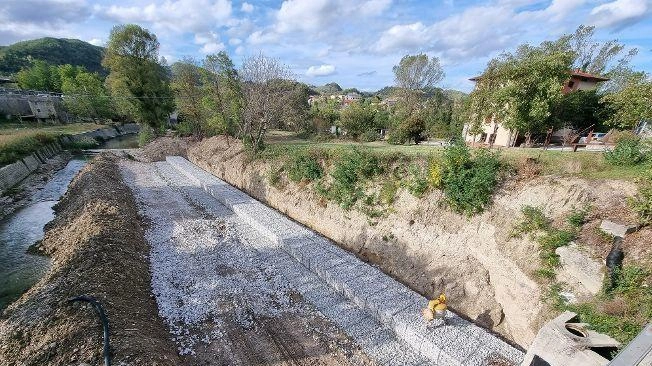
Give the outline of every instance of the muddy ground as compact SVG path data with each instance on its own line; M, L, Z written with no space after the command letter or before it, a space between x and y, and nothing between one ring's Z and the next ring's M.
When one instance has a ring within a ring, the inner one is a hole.
M52 269L34 286L18 300L7 308L0 318L0 365L62 365L87 363L92 365L101 364L102 328L93 308L82 304L69 305L65 300L84 293L97 298L105 307L111 325L111 347L114 364L139 365L174 365L180 363L176 350L162 321L158 318L156 304L151 296L147 256L149 248L143 238L143 232L131 192L123 183L118 172L115 157L103 155L90 163L71 184L68 192L55 207L56 217L48 226L39 250L52 257Z

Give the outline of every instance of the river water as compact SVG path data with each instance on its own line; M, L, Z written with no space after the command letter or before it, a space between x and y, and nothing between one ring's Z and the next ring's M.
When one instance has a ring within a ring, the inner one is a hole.
M34 195L28 205L5 218L0 221L0 313L11 303L38 281L49 268L51 259L43 256L28 254L27 249L37 241L42 239L44 234L44 226L54 218L54 212L52 208L65 193L71 181L85 165L86 161L80 158L71 160L65 167L56 173L44 187ZM138 148L138 136L134 134L118 137L105 142L98 148L103 149Z
M2 310L36 282L49 268L49 258L25 253L30 245L43 238L43 227L54 218L54 212L52 208L66 191L70 182L86 163L84 160L71 160L64 169L57 172L44 188L35 194L30 204L0 221L0 310Z

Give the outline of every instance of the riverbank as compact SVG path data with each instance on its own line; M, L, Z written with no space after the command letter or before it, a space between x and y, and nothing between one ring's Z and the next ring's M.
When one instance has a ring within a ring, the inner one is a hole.
M86 305L66 303L66 299L83 294L94 296L103 304L111 323L111 344L114 363L130 365L176 365L180 363L166 328L158 316L157 306L151 295L148 256L149 248L143 237L143 231L131 191L123 183L114 156L104 154L92 161L74 180L65 196L55 207L56 217L48 226L39 250L53 259L51 268L42 279L19 299L7 308L0 318L0 365L26 365L99 364L101 359L101 327L93 309Z

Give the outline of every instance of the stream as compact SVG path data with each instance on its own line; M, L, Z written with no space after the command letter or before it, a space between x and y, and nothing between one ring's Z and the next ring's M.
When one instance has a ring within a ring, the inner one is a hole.
M42 239L44 234L44 226L54 218L53 207L66 192L71 181L87 163L81 157L72 160L52 177L45 186L34 195L29 204L0 221L0 313L12 302L16 300L46 273L50 265L50 258L26 253L28 248L37 241ZM98 148L107 149L133 148L138 147L138 135L126 135L105 142Z

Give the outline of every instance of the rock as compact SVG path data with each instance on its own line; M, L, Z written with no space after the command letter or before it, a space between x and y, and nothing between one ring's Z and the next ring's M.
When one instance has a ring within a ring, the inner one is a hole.
M634 232L638 227L634 225L626 225L615 223L611 221L607 220L603 220L600 226L600 229L607 233L612 235L616 237L620 237L622 238L627 234Z
M602 286L604 275L602 262L592 258L586 253L579 248L577 244L571 243L570 245L557 248L556 253L560 256L561 266L556 275L560 281L568 284L577 294L592 295L596 295L600 290Z

